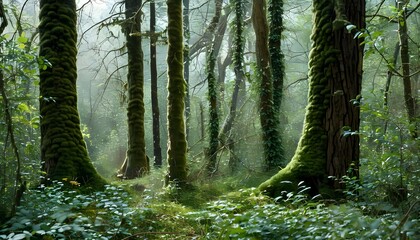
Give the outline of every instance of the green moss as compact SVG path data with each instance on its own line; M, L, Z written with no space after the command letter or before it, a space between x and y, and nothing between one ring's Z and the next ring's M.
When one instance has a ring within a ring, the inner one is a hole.
M314 20L313 33L311 37L313 44L310 54L310 59L309 64L310 68L309 73L310 83L309 87L308 104L306 111L303 132L294 156L287 166L265 182L260 185L259 189L269 195L274 196L278 196L284 191L291 191L295 190L299 182L304 181L304 184L312 188L312 194L317 194L321 183L326 173L326 132L324 125L326 116L325 112L329 105L327 94L329 90L328 86L329 76L324 73L324 69L328 68L333 51L330 50L333 44L331 36L327 34L332 29L331 20L333 5L330 1L314 1Z
M77 75L76 62L76 56L77 52L76 45L76 5L74 1L68 0L63 1L43 0L41 2L40 23L39 27L40 35L40 56L44 57L51 63L52 67L40 71L40 110L41 118L40 122L41 126L41 157L44 163L43 170L47 172L47 178L61 180L62 178L75 179L84 185L94 181L96 186L104 185L105 181L98 175L93 167L87 154L86 145L83 140L80 130L80 122L77 107L76 79ZM64 16L56 13L66 13Z
M167 182L176 181L182 183L187 181L187 145L184 118L184 111L185 83L183 75L183 39L182 2L175 0L167 0L168 26L168 53L167 57L168 71L168 107L167 111L168 133L168 149L167 154L169 167L168 178Z

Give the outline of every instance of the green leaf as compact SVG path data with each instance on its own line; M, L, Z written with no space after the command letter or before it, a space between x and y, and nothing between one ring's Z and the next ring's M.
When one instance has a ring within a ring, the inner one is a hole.
M20 233L22 234L17 234L13 236L14 237L10 239L14 240L18 240L25 239L26 238L26 234Z
M18 106L18 109L23 112L28 113L30 113L31 112L29 107L28 105L24 103L20 103Z
M25 37L25 33L24 31L20 37L18 37L17 42L22 44L27 43L28 39Z

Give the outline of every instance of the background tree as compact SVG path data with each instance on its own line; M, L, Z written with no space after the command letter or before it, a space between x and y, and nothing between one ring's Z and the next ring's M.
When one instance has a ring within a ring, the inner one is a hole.
M401 61L404 97L405 104L409 122L412 126L410 130L411 135L415 140L418 136L418 123L416 118L417 104L416 100L413 96L413 90L411 86L411 82L410 65L409 40L408 29L408 24L407 17L409 13L408 8L409 1L398 1L397 3L399 12L398 27L399 40ZM416 73L419 74L419 72Z
M151 87L152 114L153 118L153 136L154 166L158 167L162 167L162 153L160 139L160 118L158 98L158 87L157 83L158 79L157 70L157 63L156 59L157 55L156 47L158 36L155 31L156 31L156 14L155 1L153 0L150 3L150 65Z
M168 71L168 107L167 111L168 131L168 148L167 152L169 169L167 180L176 182L178 184L184 184L187 179L187 160L187 145L185 129L184 114L185 103L184 101L186 84L183 75L183 37L182 0L168 0L167 3L168 27L168 53L167 57Z
M262 139L264 147L264 153L265 169L270 170L280 166L283 156L283 152L278 125L279 121L276 106L274 106L273 93L273 80L270 61L270 55L268 43L269 30L266 15L266 2L263 0L253 0L252 19L256 37L256 43L257 73L260 83L260 119L262 131Z
M291 181L295 184L304 181L307 186L311 187L311 194L318 194L323 187L337 189L341 188L340 181L344 175L358 176L359 152L359 137L354 132L359 130L359 108L356 101L360 100L362 71L363 48L360 43L362 39L356 38L345 28L352 29L352 25L360 29L365 28L364 18L365 14L365 2L361 0L356 2L347 0L338 1L337 4L322 0L314 0L313 4L314 20L313 30L311 38L313 42L309 64L310 70L309 75L310 79L309 100L305 116L305 122L303 132L294 156L289 164L270 179L260 185L259 189L270 195L280 195L283 190L297 185L289 186L284 181ZM332 176L333 180L329 180L328 176Z
M128 106L127 110L128 122L128 146L127 155L122 167L119 172L124 175L122 177L130 179L140 177L149 172L149 162L145 152L144 112L144 104L143 99L144 93L143 58L143 54L141 46L141 13L142 1L134 0L125 0L126 12L125 10L126 20L124 24L124 30L127 40L128 64L128 72L127 76L128 82Z
M80 122L77 105L76 81L77 77L76 56L77 52L76 43L77 39L76 24L76 4L74 0L57 1L53 0L45 0L40 2L40 22L39 26L40 40L40 48L39 55L48 60L51 66L45 69L40 68L40 104L41 150L42 170L46 172L46 178L62 180L64 178L72 179L84 184L96 186L101 186L106 183L97 173L89 159L84 140L80 128Z
M214 174L216 170L217 156L219 145L219 137L218 139L219 131L219 119L218 100L218 96L219 90L216 77L215 72L216 59L214 55L215 53L214 46L213 43L209 49L207 64L207 73L208 88L209 110L209 121L208 125L209 137L209 147L207 155L208 161L207 170L210 175Z
M187 86L186 88L185 105L185 109L186 133L187 141L189 136L190 126L189 122L191 111L191 105L189 89L189 85L190 81L189 82L190 75L189 70L190 72L190 53L189 49L190 35L190 24L189 20L190 10L190 1L188 0L183 0L183 33L185 45L184 46L184 78Z
M240 95L241 90L244 91L245 78L243 68L244 43L243 36L243 16L244 12L243 7L243 0L232 0L231 2L234 6L234 12L235 14L233 28L233 62L234 66L235 82L233 91L230 103L230 107L229 112L224 122L219 135L220 140L223 145L226 145L229 150L230 154L229 165L234 172L238 165L239 160L235 154L234 150L235 148L235 142L233 138L231 130L232 130L233 124L237 115L238 104L240 104L243 100Z
M268 40L270 55L270 65L272 70L273 82L273 105L278 114L280 113L283 94L284 76L285 78L284 69L285 71L284 62L284 58L281 41L282 39L282 33L284 29L283 22L283 0L269 0L268 3L269 27L269 36Z
M208 126L209 136L209 146L207 154L208 161L207 168L209 175L215 174L216 168L217 153L219 146L219 141L218 137L219 133L219 115L218 99L219 91L218 82L215 75L216 59L216 55L219 51L220 46L217 50L215 44L215 32L219 22L221 14L223 2L220 0L215 0L215 14L207 30L213 39L208 46L207 59L207 69L206 67L208 86L209 116Z

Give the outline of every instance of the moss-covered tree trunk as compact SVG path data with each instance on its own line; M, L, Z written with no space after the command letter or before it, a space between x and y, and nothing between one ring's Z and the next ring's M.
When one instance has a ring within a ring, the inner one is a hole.
M359 109L356 101L360 98L362 71L363 48L360 44L362 39L355 39L352 33L347 32L346 25L353 24L359 29L365 28L365 0L339 0L335 1L323 0L313 0L314 19L313 32L311 38L313 43L309 63L309 71L310 81L308 101L302 135L295 153L289 164L270 179L260 185L259 189L270 195L280 195L283 190L293 190L300 181L304 181L307 186L311 187L311 194L324 193L329 192L324 190L341 188L339 181L343 175L358 175L359 153L359 136L353 133L359 129ZM291 181L294 183L290 184L283 181ZM328 176L334 176L332 181Z
M101 186L106 183L97 173L90 160L80 128L80 121L77 106L77 98L76 85L77 73L76 60L77 50L76 45L77 39L76 22L76 4L74 0L41 0L40 5L40 22L39 26L40 40L40 56L48 60L52 65L46 69L40 69L40 113L41 135L41 151L42 169L47 173L46 178L62 180L64 178L75 180L83 184L88 184L94 186Z
M269 0L268 4L269 26L269 42L270 60L272 72L273 81L273 101L274 113L275 115L274 120L278 122L274 124L277 126L278 136L277 135L278 142L278 146L276 146L276 150L279 158L279 162L276 162L275 166L285 164L284 151L283 137L282 128L283 124L281 120L281 108L283 96L283 88L285 75L284 56L282 50L281 40L282 38L282 33L284 29L283 22L283 0Z
M283 95L284 71L284 57L281 46L281 41L282 33L284 28L283 23L283 0L269 0L268 4L269 22L269 48L270 54L271 66L273 77L273 105L278 115L280 111Z
M270 55L268 43L268 38L269 32L268 23L266 17L266 4L265 0L254 0L252 10L252 19L256 37L256 45L255 43L256 52L258 77L260 82L260 119L262 130L262 138L264 149L264 167L266 170L270 170L280 166L283 159L283 151L280 137L278 116L274 105L273 96L273 84L270 60Z
M232 131L233 125L237 115L237 111L238 105L242 101L241 96L245 89L244 87L245 77L243 70L244 43L243 34L244 21L243 18L243 0L232 0L235 15L234 22L232 26L233 30L233 59L235 78L235 82L234 89L232 94L229 113L221 129L219 136L220 141L225 145L230 152L229 166L232 171L236 171L239 164L236 156L234 152L234 142L232 138Z
M207 166L207 171L209 175L213 175L217 169L217 153L219 146L219 115L218 98L219 92L218 83L215 74L216 60L216 56L220 50L220 46L215 45L219 43L215 41L215 31L220 19L223 4L222 0L215 0L215 14L207 30L211 36L212 41L209 45L207 55L206 69L208 85L209 116L208 130L209 132L209 148L207 154L208 161Z
M128 106L127 110L128 124L128 146L126 158L120 170L123 178L131 179L140 177L149 172L149 162L145 152L144 112L144 103L143 99L144 93L143 83L144 85L143 66L143 54L141 46L141 12L142 0L125 0L125 14L126 20L124 24L124 31L127 41L126 45L128 54L128 73L127 77L128 83Z
M184 117L184 102L186 86L183 75L183 25L182 4L182 0L168 0L167 3L168 25L168 53L167 57L168 73L168 103L167 110L168 132L168 150L167 154L168 158L169 171L167 176L167 180L175 182L182 185L187 181L187 165L186 160L187 156L187 146Z
M214 44L211 45L207 58L207 73L208 89L209 111L209 122L208 126L209 136L209 148L207 154L208 159L207 170L210 176L216 172L217 153L219 146L219 137L218 139L219 131L219 119L218 96L219 90L215 73L216 57L215 59L214 52L215 54Z
M150 64L151 86L151 101L152 107L153 137L154 159L154 167L162 167L162 153L160 135L160 118L158 96L158 89L157 82L158 84L157 65L157 53L156 49L157 35L155 34L156 26L156 10L155 1L150 1L150 32L151 36L150 41Z

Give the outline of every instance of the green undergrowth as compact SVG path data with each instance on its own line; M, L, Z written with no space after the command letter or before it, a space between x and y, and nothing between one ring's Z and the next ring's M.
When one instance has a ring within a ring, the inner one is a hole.
M419 206L408 207L403 210L395 208L373 214L366 205L353 202L338 203L325 200L319 195L310 200L307 196L308 187L300 186L297 193L285 193L280 197L273 199L261 194L256 189L245 186L257 180L250 177L248 180L228 178L224 181L216 179L197 183L191 188L184 190L173 187L163 187L162 183L151 184L159 176L149 176L144 179L116 182L112 185L107 185L104 191L79 193L76 183L71 190L65 183L56 182L52 185L29 190L25 194L22 205L18 207L16 216L0 228L0 239L151 239L420 239L420 225L418 212Z

